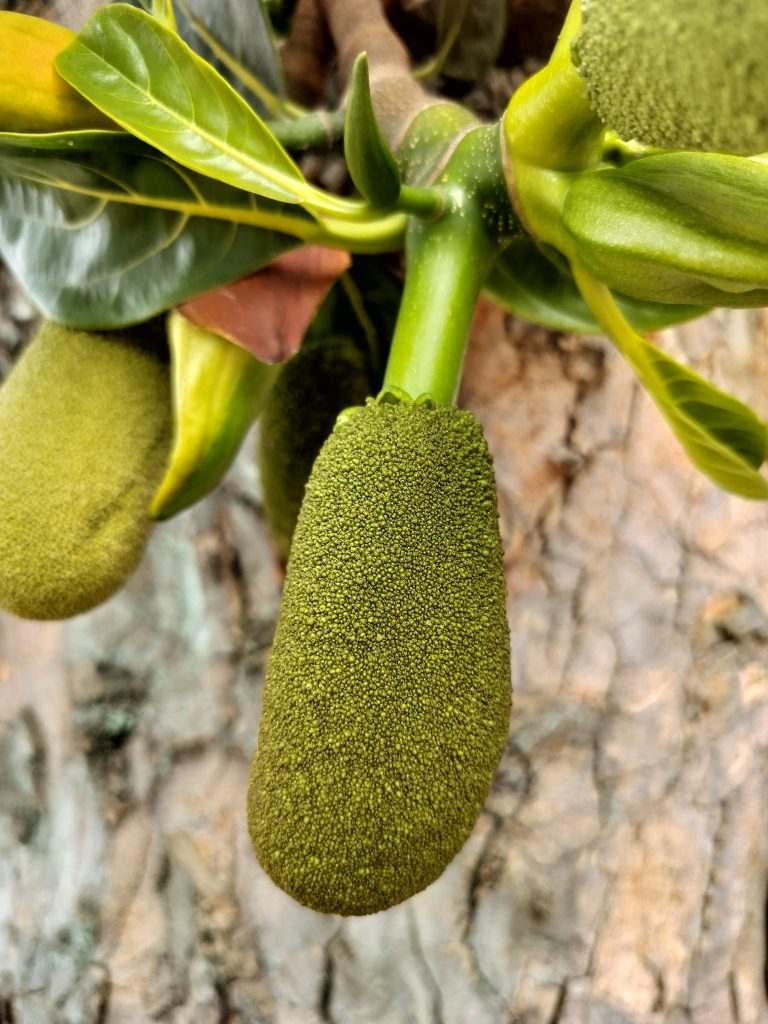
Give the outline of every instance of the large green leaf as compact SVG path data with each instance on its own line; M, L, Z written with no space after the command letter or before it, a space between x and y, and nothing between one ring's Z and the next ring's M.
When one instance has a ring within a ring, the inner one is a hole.
M715 387L695 373L677 362L639 335L627 324L607 288L580 267L574 267L574 276L584 296L603 328L632 366L640 380L664 416L693 463L712 480L727 491L747 498L768 499L768 480L757 471L768 455L768 426L745 404Z
M281 211L288 211L285 220L312 226L312 220L301 211L255 197L180 168L155 154L104 151L55 153L0 145L0 251L16 277L47 316L74 326L109 328L143 320L194 295L244 276L300 243L298 239L276 230L234 222L240 220L283 223Z
M603 330L581 295L568 268L548 258L531 239L523 238L512 242L499 258L484 286L484 291L501 307L514 315L553 330L577 333L600 334ZM639 331L654 330L691 319L707 312L707 308L700 306L645 302L616 294L616 301L629 322Z
M114 4L95 13L73 44L59 55L55 67L70 84L117 123L183 165L228 184L277 201L299 203L312 198L313 191L296 165L253 110L210 65L200 58L172 32L144 12L124 4Z
M562 218L578 260L609 287L638 298L709 305L744 307L768 305L768 167L755 160L711 154L670 153L643 157L618 168L597 170L577 176L566 193Z

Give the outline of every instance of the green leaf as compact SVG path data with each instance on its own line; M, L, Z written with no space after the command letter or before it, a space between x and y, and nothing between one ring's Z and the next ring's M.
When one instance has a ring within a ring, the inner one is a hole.
M464 81L475 82L482 79L498 58L504 39L507 15L507 0L442 0L438 8L437 29L437 42L438 54L447 51L440 70L447 76Z
M344 149L348 169L356 188L372 207L385 207L395 203L400 192L401 181L399 168L379 128L371 100L367 56L362 52L355 61L350 80L345 120Z
M576 333L600 334L603 330L581 295L567 266L557 262L557 253L550 259L532 239L514 240L500 256L484 286L484 291L500 306L514 315L552 330ZM627 320L638 330L652 330L691 319L707 312L707 307L646 302L616 294L615 298Z
M251 101L259 113L275 112L275 107L281 107L285 90L281 67L268 15L262 3L254 3L249 0L175 0L176 32L191 49L214 67L236 91ZM169 28L173 28L167 17L166 8L173 10L173 0L128 0L129 5L147 10ZM154 10L159 5L161 11Z
M752 159L709 154L671 153L642 157L620 168L599 170L577 175L567 192L561 216L579 262L609 287L637 298L708 305L744 307L768 305L768 166Z
M66 131L41 133L24 133L0 132L0 152L5 149L18 149L30 152L49 151L58 151L64 153L111 150L121 152L157 155L155 151L128 133L121 131L93 130L70 130Z
M0 146L0 251L16 277L47 316L73 326L115 328L147 318L193 296L245 275L299 244L299 239L262 225L270 223L314 230L314 222L304 212L252 196L178 167L157 155L103 151L58 153L30 151L14 146Z
M174 441L165 475L153 499L151 513L155 519L167 519L189 507L218 486L230 467L249 429L262 409L282 367L260 362L244 349L213 332L197 326L176 310L168 316L168 339L171 350L173 373Z
M679 152L653 155L629 162L621 169L624 179L651 190L661 196L679 203L712 231L764 245L768 244L768 166L759 160L716 153Z
M634 332L624 319L607 288L582 268L574 265L574 276L582 293L606 332L629 362L669 424L694 465L725 490L747 498L768 500L768 480L757 471L768 455L768 427L748 406L715 387Z
M179 34L192 49L211 64L240 94L252 101L259 113L282 113L285 88L281 66L268 17L262 4L247 0L177 0Z
M73 44L60 54L55 65L63 78L121 126L188 168L231 185L277 201L299 203L312 198L314 191L305 181L298 167L256 114L214 69L191 51L189 47L145 12L124 4L114 4L95 13Z

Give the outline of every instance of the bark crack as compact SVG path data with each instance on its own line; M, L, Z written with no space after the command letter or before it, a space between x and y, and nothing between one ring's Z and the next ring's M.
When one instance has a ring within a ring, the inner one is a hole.
M323 970L318 1002L318 1011L320 1019L325 1024L336 1024L332 1013L331 1008L334 994L335 974L334 946L341 932L341 923L339 925L325 943L323 954Z
M432 995L432 1016L433 1024L443 1024L443 1003L442 992L428 961L421 941L421 937L415 912L410 902L407 906L407 916L410 936L413 948L427 986Z
M547 1024L560 1024L561 1019L566 1006L567 997L568 993L569 979L565 979L560 985L556 1002L551 1016Z

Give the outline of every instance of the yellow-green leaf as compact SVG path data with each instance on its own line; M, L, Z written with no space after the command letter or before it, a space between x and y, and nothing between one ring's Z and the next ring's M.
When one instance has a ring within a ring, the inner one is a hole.
M228 184L282 202L299 203L315 195L296 165L256 113L209 64L196 55L181 39L145 12L118 2L98 11L55 63L60 74L93 103L123 127L183 165Z
M54 60L75 38L75 34L61 26L43 19L3 10L0 14L0 131L21 132L48 132L75 129L114 127L113 123L59 76L54 67Z
M246 350L215 333L196 326L175 310L168 317L168 336L172 354L174 421L174 442L168 467L152 503L151 512L155 519L166 519L184 510L217 486L230 466L246 433L259 413L282 366L261 363Z
M580 266L573 265L574 277L585 300L605 331L628 360L695 466L726 491L751 499L768 499L768 480L758 471L768 455L768 427L748 406L712 385L697 374L680 364L631 329L618 308L608 288Z

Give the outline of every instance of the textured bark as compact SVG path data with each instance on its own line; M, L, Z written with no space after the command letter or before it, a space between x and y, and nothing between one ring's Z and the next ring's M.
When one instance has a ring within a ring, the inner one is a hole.
M341 920L302 909L270 883L252 857L245 828L244 791L259 711L263 670L279 600L280 576L260 513L258 481L248 449L218 495L157 530L144 563L123 593L98 610L65 624L34 624L3 618L0 635L0 1018L3 1022L322 1022L518 1022L528 1024L759 1024L765 1020L765 911L768 868L768 523L764 506L726 497L695 473L620 359L601 340L554 337L483 305L476 322L463 399L483 421L496 460L507 562L516 697L508 748L484 812L470 840L440 881L409 902L373 918ZM722 313L663 336L663 341L768 414L765 314Z
M515 700L508 747L490 797L470 839L441 880L407 903L375 917L345 920L304 910L272 885L253 858L245 827L245 784L258 721L263 672L279 602L281 574L265 530L250 443L223 489L194 509L157 529L146 558L125 591L97 611L64 624L35 624L0 618L0 1024L262 1024L763 1024L768 1021L765 926L768 879L768 518L765 505L726 497L694 471L627 367L604 341L551 335L483 305L477 315L462 400L482 420L496 461L508 578ZM661 336L664 346L768 415L768 316L761 312L721 313ZM23 301L0 280L0 368L32 315Z

